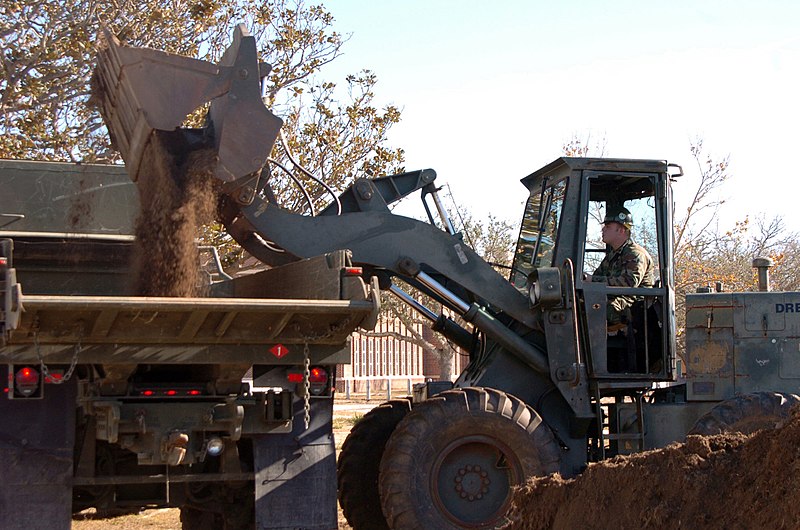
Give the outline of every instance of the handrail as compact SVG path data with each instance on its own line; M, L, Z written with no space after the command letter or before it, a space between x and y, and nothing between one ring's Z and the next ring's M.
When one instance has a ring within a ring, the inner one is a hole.
M564 266L569 269L568 280L569 284L568 287L572 302L573 323L575 335L575 356L576 360L575 369L575 379L571 382L572 386L578 386L580 382L581 348L579 336L577 300L577 295L575 277L575 268L571 259L567 258L564 263Z

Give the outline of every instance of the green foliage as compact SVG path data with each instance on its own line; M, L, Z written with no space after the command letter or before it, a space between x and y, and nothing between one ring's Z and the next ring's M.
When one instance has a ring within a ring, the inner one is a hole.
M470 212L460 218L465 241L487 262L495 267L501 275L506 276L512 261L516 243L515 223L506 220L500 219L489 213L487 220L476 220Z
M350 416L338 416L333 418L332 424L332 428L340 430L345 429L350 429L363 419L363 414L359 413L355 413Z
M336 85L332 83L300 84L293 88L293 99L287 103L286 128L294 133L286 141L297 162L337 191L341 191L357 177L372 176L401 172L404 154L402 149L385 147L385 142L389 129L400 120L400 110L390 105L380 110L374 106L374 88L378 80L374 73L364 69L359 75L349 75L346 80L347 101L340 100ZM284 206L296 210L305 210L307 205L301 192L282 172L274 171L272 186ZM332 200L323 187L295 172L295 176L303 180L317 208ZM283 149L275 148L283 164L291 166Z
M20 0L0 7L0 41L3 57L0 73L0 156L11 158L88 161L94 161L106 155L108 140L99 114L88 105L90 76L94 65L94 46L99 28L104 24L131 44L156 46L171 52L190 55L196 53L203 41L199 36L209 31L213 22L188 9L185 2L176 2L165 8L158 0L107 2L88 0L58 1Z

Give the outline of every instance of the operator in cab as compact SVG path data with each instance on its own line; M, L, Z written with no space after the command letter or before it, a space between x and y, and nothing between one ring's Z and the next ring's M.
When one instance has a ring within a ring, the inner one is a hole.
M633 226L633 219L630 211L623 207L608 209L603 222L602 233L602 241L611 247L611 251L607 254L593 274L587 276L587 280L594 282L602 282L614 287L654 287L654 273L653 260L647 250L633 241L631 237L631 230ZM609 299L607 307L608 330L622 325L625 312L637 299L633 296L614 296Z

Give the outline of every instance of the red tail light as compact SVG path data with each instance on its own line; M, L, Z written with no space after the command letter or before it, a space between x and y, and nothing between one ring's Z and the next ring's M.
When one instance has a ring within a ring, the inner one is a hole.
M327 371L324 369L319 367L311 368L309 376L309 382L313 384L323 384L327 383L328 377Z
M16 377L16 382L21 385L26 384L38 384L39 380L39 376L38 371L32 368L28 367L23 367L17 372Z
M361 267L344 267L343 272L344 276L361 276L363 273L363 268Z
M309 369L308 376L309 390L312 395L318 396L324 394L328 387L329 373L324 367L312 367ZM287 378L290 383L301 385L303 384L304 380L303 372L294 369L287 372Z
M40 383L40 373L35 369L29 366L25 366L16 371L15 377L15 392L22 397L29 397L33 396L38 392Z
M48 376L46 376L44 382L47 383L56 383L56 384L62 380L64 375L63 370L51 370Z

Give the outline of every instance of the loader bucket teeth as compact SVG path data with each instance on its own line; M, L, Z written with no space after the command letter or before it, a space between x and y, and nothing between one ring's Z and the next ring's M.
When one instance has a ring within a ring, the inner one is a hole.
M131 179L137 181L142 158L156 131L177 131L191 112L210 101L210 107L204 131L210 142L217 155L216 177L226 183L230 183L260 170L266 162L283 122L264 106L260 96L260 76L269 72L270 66L258 63L255 39L241 25L234 30L233 42L225 52L219 64L149 49L124 46L106 28L102 33L103 43L99 46L97 64L94 76L93 91L113 142L125 161Z

